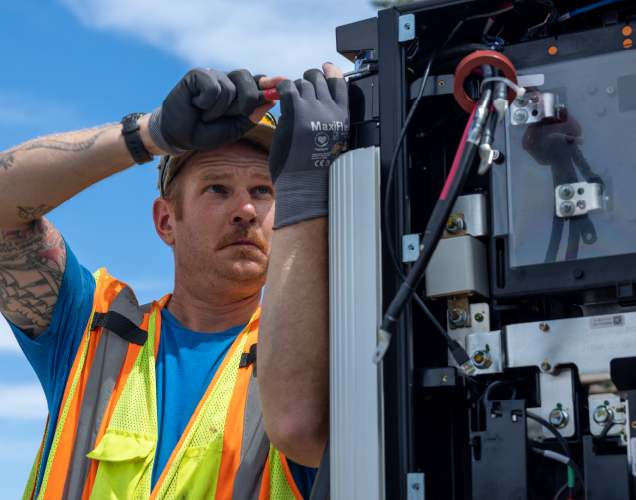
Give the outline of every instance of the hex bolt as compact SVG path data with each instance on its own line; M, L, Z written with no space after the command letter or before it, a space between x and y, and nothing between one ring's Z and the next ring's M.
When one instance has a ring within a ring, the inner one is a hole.
M561 198L565 200L571 199L574 194L574 190L571 185L567 184L564 184L559 187L558 193Z
M551 364L546 361L545 361L541 363L541 369L544 371L549 371L551 368Z
M559 208L560 212L564 215L568 215L574 211L574 204L569 201L565 201L560 204Z
M461 327L466 323L467 319L467 315L465 310L459 307L456 307L448 312L448 317L449 321L453 326L457 327Z
M489 368L492 364L489 353L482 351L476 351L472 356L472 361L474 366L478 369L485 369Z
M606 406L602 405L596 408L593 413L593 418L596 423L600 425L605 425L613 420L613 411Z
M543 322L539 324L539 328L541 331L548 332L550 331L549 326L547 323Z
M449 233L453 234L457 234L462 231L464 226L462 218L457 216L452 216L447 220L445 228Z
M529 116L528 112L524 109L518 109L514 112L513 116L516 122L520 124L526 122Z
M482 322L484 319L484 317L482 313L477 313L475 316L475 320L478 322Z
M549 422L553 425L558 428L563 428L567 425L568 419L568 413L564 410L559 406L551 411L549 415Z
M583 200L579 200L577 203L577 208L578 208L582 210L586 208L586 202Z

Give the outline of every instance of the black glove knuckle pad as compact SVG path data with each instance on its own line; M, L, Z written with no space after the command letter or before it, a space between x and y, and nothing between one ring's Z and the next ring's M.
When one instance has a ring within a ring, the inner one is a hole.
M189 71L170 93L162 105L161 132L169 144L182 150L211 150L219 148L237 140L256 125L244 116L227 118L223 116L237 96L237 87L227 73L210 69L196 68ZM257 88L247 70L240 70L235 73L250 81L253 88ZM257 100L259 91L255 90Z
M236 88L238 101L239 110L242 115L247 116L251 115L254 111L258 102L258 88L250 73L246 70L236 70L229 73L228 77L234 84Z

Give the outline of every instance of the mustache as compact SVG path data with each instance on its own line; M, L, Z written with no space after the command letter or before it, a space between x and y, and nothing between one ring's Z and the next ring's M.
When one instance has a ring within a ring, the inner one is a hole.
M269 245L259 233L254 226L236 226L233 231L223 236L217 243L214 250L220 250L231 244L244 240L248 240L258 247L261 251L267 255L269 254Z

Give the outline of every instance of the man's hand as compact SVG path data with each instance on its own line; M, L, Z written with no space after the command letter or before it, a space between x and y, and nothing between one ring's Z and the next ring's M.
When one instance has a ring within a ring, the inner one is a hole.
M281 101L281 117L275 133L269 160L270 172L276 188L277 202L275 227L281 227L312 218L326 216L328 211L328 174L330 165L342 153L349 130L348 93L346 83L339 68L330 63L325 63L323 67L325 74L315 68L304 73L304 79L280 82L277 86Z
M258 105L259 83L271 86L284 78L271 79L261 76L254 77L246 70L237 70L227 73L210 69L196 68L189 71L166 98L161 109L154 112L151 121L151 135L157 145L174 154L180 150L209 150L216 149L239 139L254 126L275 103L269 103ZM228 116L228 112L234 101L238 101L238 116ZM153 127L153 122L158 122L158 127ZM162 137L156 136L159 130Z

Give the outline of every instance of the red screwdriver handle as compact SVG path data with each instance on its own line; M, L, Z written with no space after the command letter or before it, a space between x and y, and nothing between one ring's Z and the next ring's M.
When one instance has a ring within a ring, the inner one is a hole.
M276 89L277 88L272 88L263 91L263 96L266 101L269 101L280 100L280 97Z

